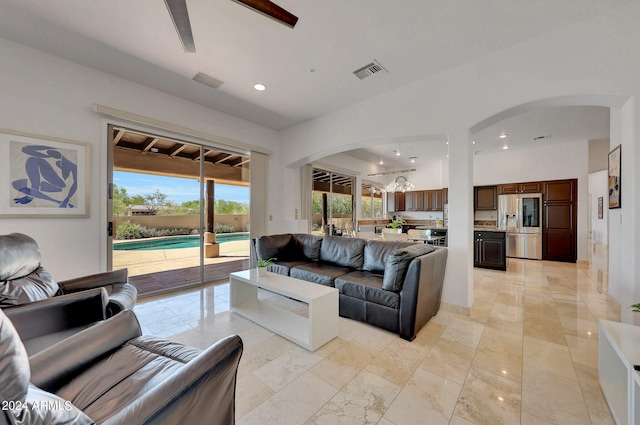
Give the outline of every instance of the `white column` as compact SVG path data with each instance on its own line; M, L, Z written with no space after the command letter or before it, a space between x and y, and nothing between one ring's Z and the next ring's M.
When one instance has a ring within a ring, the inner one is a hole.
M449 133L449 177L448 200L449 209L448 224L448 254L442 299L445 303L466 309L471 306L473 299L473 155L469 130L462 128Z
M268 206L268 155L253 151L251 152L250 175L250 181L251 185L250 196L250 237L253 238L267 234L268 224L268 217L269 213Z

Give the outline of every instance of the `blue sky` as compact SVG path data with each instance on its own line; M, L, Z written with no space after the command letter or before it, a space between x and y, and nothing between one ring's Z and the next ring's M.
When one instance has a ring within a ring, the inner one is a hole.
M113 171L113 180L114 184L125 188L130 196L151 194L157 189L162 193L167 195L167 200L180 203L199 199L199 182L194 179L188 179L127 172ZM215 184L215 198L229 201L244 202L249 203L249 187Z

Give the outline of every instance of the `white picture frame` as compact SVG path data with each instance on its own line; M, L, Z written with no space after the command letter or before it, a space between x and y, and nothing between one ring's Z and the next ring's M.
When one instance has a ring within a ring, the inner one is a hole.
M88 143L4 129L0 129L0 217L41 218L88 218L90 211L90 144Z

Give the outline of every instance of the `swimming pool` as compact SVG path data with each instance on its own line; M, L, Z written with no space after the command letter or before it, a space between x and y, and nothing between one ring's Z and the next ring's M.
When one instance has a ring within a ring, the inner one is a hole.
M174 236L162 238L154 238L147 240L124 241L113 244L113 250L161 250L200 247L200 238L197 234L193 236ZM216 234L216 242L221 243L236 241L242 241L249 240L249 233L232 233L228 234Z

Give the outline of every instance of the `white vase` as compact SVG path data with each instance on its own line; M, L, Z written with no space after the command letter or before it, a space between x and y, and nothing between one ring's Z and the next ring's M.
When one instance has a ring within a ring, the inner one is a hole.
M260 277L266 277L267 275L267 267L257 267L258 275Z
M396 229L390 228L385 228L383 229L383 233L395 233L399 234L402 233L402 229L401 227Z

